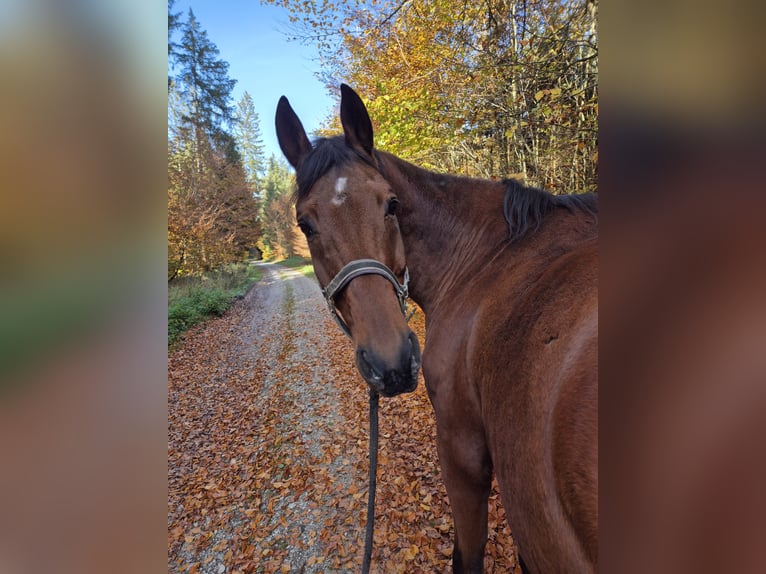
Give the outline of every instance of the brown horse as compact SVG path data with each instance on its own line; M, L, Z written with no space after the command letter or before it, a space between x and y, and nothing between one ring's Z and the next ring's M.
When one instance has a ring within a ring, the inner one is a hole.
M334 312L355 343L357 367L368 383L388 397L415 389L420 361L419 344L403 319L401 301L408 291L425 313L427 338L421 366L436 418L438 454L455 522L453 572L482 572L487 534L488 495L494 470L525 572L591 572L597 570L597 206L595 196L557 196L510 181L494 182L431 173L374 148L372 124L362 100L350 87L343 85L340 115L345 135L311 142L285 97L280 99L275 117L280 147L297 172L297 222L307 237L317 277Z

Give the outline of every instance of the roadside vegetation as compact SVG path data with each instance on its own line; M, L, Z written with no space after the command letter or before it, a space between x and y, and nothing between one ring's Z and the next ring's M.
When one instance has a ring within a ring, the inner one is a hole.
M292 256L276 262L287 267L292 268L297 270L306 276L314 279L316 278L311 260L300 256Z
M200 275L180 278L168 284L168 344L172 345L178 341L186 330L208 318L223 315L237 299L242 297L253 284L260 279L260 271L251 264L245 262L227 265L221 270Z
M248 262L225 265L222 270L209 272L198 276L188 276L172 280L168 286L168 345L172 346L179 341L188 329L210 318L222 316L233 304L238 299L243 297L252 285L262 277L258 268ZM273 262L297 270L307 277L315 278L311 260L300 256L293 256L286 259Z

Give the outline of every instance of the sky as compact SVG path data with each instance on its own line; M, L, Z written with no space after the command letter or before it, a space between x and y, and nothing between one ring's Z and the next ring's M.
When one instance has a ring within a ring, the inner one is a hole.
M286 10L271 6L262 6L258 0L176 0L173 12L181 12L181 21L186 21L190 6L202 28L207 31L208 37L220 50L219 58L229 63L229 77L238 81L232 93L235 104L246 90L253 97L255 109L259 116L266 158L273 154L282 157L276 137L274 125L274 115L279 97L285 94L309 134L320 127L323 121L332 113L334 101L316 74L320 69L316 49L312 46L305 46L297 41L288 41L286 32L289 22Z

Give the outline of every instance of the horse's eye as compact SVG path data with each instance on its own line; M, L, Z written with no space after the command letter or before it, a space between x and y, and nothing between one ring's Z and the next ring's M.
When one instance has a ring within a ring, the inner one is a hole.
M297 224L301 231L307 239L311 239L315 234L316 236L316 231L311 224L304 220L299 220Z
M393 216L397 214L399 203L398 199L394 197L390 199L387 203L386 208L386 216L390 215Z

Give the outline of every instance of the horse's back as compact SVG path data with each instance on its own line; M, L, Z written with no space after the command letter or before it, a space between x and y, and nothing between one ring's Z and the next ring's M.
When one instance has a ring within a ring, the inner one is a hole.
M541 273L525 273L523 269L495 275L493 293L511 293L510 298L486 297L479 311L469 356L480 390L488 442L511 526L527 563L535 571L581 572L594 569L597 559L597 246L594 238L552 259Z

